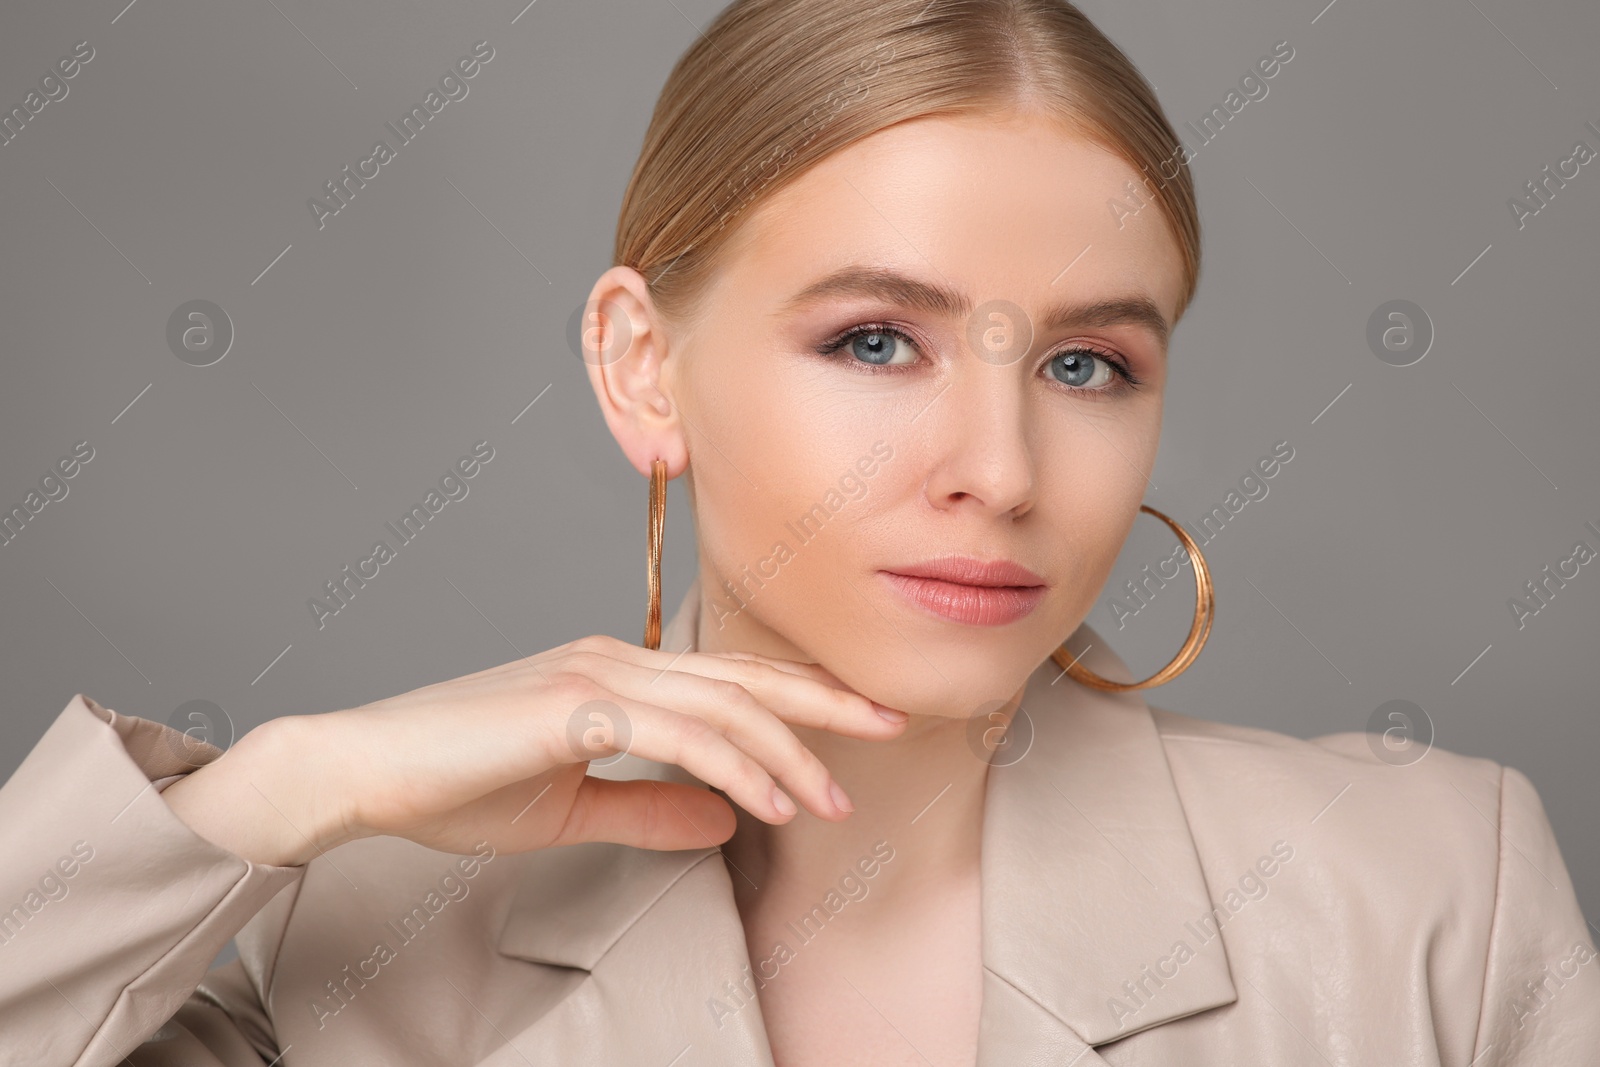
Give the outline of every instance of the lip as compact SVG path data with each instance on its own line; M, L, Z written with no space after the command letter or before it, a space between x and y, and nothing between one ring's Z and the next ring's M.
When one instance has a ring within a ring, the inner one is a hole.
M1002 625L1017 621L1033 611L1043 599L1048 587L1041 577L1019 564L1006 560L985 561L965 556L948 556L878 572L900 593L925 610L950 620L973 625Z
M986 561L964 555L949 555L916 564L884 568L886 572L972 586L993 587L1020 587L1043 586L1047 584L1043 578L1020 564L1004 559Z

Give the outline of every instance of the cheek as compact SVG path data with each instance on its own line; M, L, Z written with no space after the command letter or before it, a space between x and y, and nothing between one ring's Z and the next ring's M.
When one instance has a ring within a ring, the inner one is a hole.
M1160 406L1158 397L1133 409L1122 409L1115 417L1090 415L1055 422L1040 453L1039 515L1047 544L1044 549L1060 579L1059 617L1071 628L1085 617L1113 568L1147 494L1152 491L1147 479L1153 466L1159 442Z
M746 347L737 353L696 353L695 373L684 414L695 483L700 539L709 564L735 584L745 569L762 579L821 568L850 541L836 529L864 511L871 493L870 479L860 479L855 464L870 453L871 427L829 395L824 375L806 370L805 362Z

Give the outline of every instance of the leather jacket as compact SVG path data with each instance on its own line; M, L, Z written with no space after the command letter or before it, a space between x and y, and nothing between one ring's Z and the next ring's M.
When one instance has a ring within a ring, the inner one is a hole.
M1031 675L1023 704L1032 734L1025 756L990 765L983 818L981 1067L1216 1065L1576 1067L1600 1064L1600 961L1537 792L1519 770L1437 748L1405 767L1384 760L1368 734L1348 732L1306 740L1151 708L1137 692L1107 693L1074 684L1048 659ZM520 854L447 855L392 836L353 841L296 868L253 864L199 837L166 806L160 792L192 767L175 759L171 726L110 710L76 694L0 793L0 1065L193 1067L349 1067L356 1064L546 1065L771 1065L752 967L770 966L748 947L720 850L657 851L596 842ZM662 649L683 650L695 639L699 590L693 585L663 632ZM1127 667L1087 625L1073 637L1099 675L1128 679ZM699 782L684 770L629 756L590 773ZM207 971L231 937L240 958Z

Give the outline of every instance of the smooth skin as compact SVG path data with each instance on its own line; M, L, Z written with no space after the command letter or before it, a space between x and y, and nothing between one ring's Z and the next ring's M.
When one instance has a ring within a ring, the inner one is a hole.
M800 723L791 727L854 797L857 811L845 822L803 815L782 827L740 811L738 831L723 845L747 939L764 1024L778 1064L971 1065L975 1055L982 992L980 866L988 740L1016 713L1027 678L1089 613L1137 516L1159 445L1167 348L1183 283L1181 250L1155 206L1117 220L1138 170L1049 117L1015 108L1004 113L908 120L838 152L774 193L738 224L732 248L693 323L664 323L638 272L619 266L602 275L590 297L597 323L628 339L590 362L590 377L610 429L642 477L658 455L672 477L684 474L696 525L701 580L700 651L742 650L824 666L852 690L913 715L902 735L871 743ZM1044 577L1050 588L1032 614L1001 627L959 624L910 604L879 571L951 553L1015 560ZM889 271L950 291L965 308L923 309L904 294L836 294L793 308L791 299L820 279L850 266ZM802 942L793 930L881 839L895 854L819 935ZM893 452L804 544L793 528L881 439ZM1152 302L1162 322L1092 321L1046 328L1047 309L1133 297ZM1130 388L1094 355L1092 374L1071 375L1061 354L1087 347L1121 361L1141 383ZM856 339L828 355L817 351L861 324L901 329L908 339ZM1033 334L1025 355L997 357L1022 330ZM1000 300L1026 316L1008 319Z
M682 766L762 818L787 823L797 810L774 780L783 780L815 815L832 821L845 818L826 768L800 744L785 722L869 740L899 734L907 716L844 689L822 668L741 654L673 656L595 634L537 655L348 710L275 719L251 731L219 758L182 778L162 793L170 807L202 836L254 862L296 866L346 841L378 835L401 836L438 850L466 855L482 840L510 853L596 840L656 849L702 848L726 839L735 825L729 803L693 785L648 780L616 781L586 775L588 760L619 752L614 738L573 746L568 725L576 708L607 700L629 718L629 751L648 759Z
M597 839L657 849L723 846L755 969L770 975L778 942L792 952L758 996L777 1064L970 1064L975 1057L981 996L980 851L987 754L973 737L991 739L1016 711L1028 676L1088 614L1138 513L1159 444L1167 344L1183 282L1180 250L1154 206L1120 222L1110 204L1143 176L1120 158L1043 113L1012 107L993 114L908 120L839 151L763 201L744 219L694 323L666 321L637 270L611 267L591 289L589 375L605 421L630 462L646 478L656 456L686 480L696 523L702 598L696 654L596 637L351 710L274 719L162 794L197 832L251 860L293 865L351 839L388 833L454 852L486 839L508 852ZM953 553L1018 561L1047 580L1045 599L1022 620L988 628L950 621L909 602L879 571ZM629 717L634 754L682 766L714 788L585 777L586 757L566 739L573 710L594 699L613 701ZM959 306L934 309L899 293L833 293L794 307L792 298L819 279L848 266L888 271L952 292ZM799 945L786 924L808 914L881 839L896 853L823 935ZM800 544L789 525L824 499L880 440L893 451L816 536ZM1148 300L1164 322L1085 320L1044 328L1048 308L1130 298ZM1032 343L1005 360L974 342L1022 328ZM859 325L897 328L905 338L857 336L826 355L818 347ZM805 810L790 816L771 792L779 781ZM998 299L1023 310L1023 321L988 315ZM832 796L841 783L855 803L853 815ZM911 713L908 725L880 716L891 708ZM769 576L751 595L745 570ZM791 550L773 572L778 540Z

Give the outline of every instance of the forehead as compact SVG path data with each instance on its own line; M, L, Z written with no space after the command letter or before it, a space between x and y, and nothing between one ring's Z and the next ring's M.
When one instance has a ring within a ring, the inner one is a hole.
M1145 292L1170 320L1183 282L1179 248L1138 170L1110 151L1046 115L1009 113L1003 116L929 117L895 124L836 152L763 200L740 223L715 286L727 295L781 300L816 278L853 263L890 267L956 287L975 302L1004 297L1028 307L1059 302L1063 297L1094 298Z

